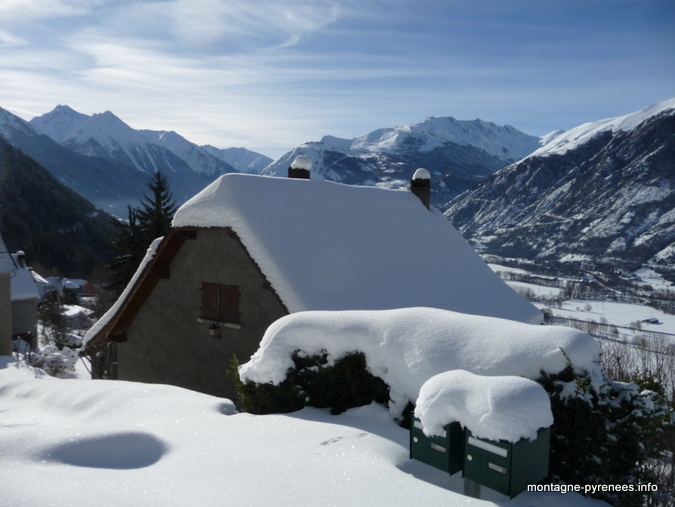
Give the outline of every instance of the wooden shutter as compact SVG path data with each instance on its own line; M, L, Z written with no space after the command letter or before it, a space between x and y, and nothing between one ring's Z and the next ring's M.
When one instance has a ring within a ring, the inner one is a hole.
M240 323L240 294L238 286L217 284L216 283L202 282L200 289L201 295L200 318L208 320L236 323Z
M219 315L219 293L218 284L213 283L203 282L200 288L201 297L200 318L211 320L220 320Z
M239 302L240 296L239 287L231 285L220 285L220 308L221 320L225 322L239 323L240 319Z

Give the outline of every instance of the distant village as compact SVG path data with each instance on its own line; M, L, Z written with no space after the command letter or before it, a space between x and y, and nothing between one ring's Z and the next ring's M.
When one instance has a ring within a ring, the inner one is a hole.
M38 348L38 323L41 309L53 302L61 306L59 314L66 329L85 329L91 326L101 287L94 286L86 280L65 278L54 276L44 277L25 264L25 254L21 251L10 253L0 235L0 355L12 355L12 348L34 350ZM75 347L82 344L72 343Z

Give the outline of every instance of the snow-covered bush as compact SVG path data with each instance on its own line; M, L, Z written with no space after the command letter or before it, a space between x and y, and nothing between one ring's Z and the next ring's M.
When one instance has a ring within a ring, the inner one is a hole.
M637 384L616 382L607 379L599 386L592 385L588 376L581 376L575 373L570 365L560 373L552 374L543 372L538 381L548 392L555 421L551 433L550 472L553 480L571 484L618 484L657 483L656 478L645 465L650 460L658 457L660 450L654 437L669 424L671 410L660 405L655 392L641 389ZM644 493L630 492L613 493L597 491L596 496L616 506L635 506L646 505Z
M601 383L602 377L599 362L600 348L588 334L570 328L532 325L503 319L477 316L430 308L408 308L393 310L367 311L331 311L299 312L279 319L268 328L257 351L249 362L239 367L239 375L243 383L281 385L298 366L297 358L319 356L323 362L312 367L330 367L345 356L355 353L363 353L367 372L383 381L389 388L389 409L394 418L400 418L407 405L416 401L423 384L433 376L446 371L463 369L479 375L496 376L515 375L535 380L542 371L558 373L567 366L569 357L578 373L589 372L594 383Z
M296 411L306 406L321 408L330 408L332 414L337 415L350 408L366 405L375 402L385 405L389 399L389 387L379 378L374 376L368 371L364 353L349 353L329 366L326 351L318 355L309 356L297 350L292 356L294 366L287 371L286 377L280 384L264 383L256 383L249 380L239 384L238 392L245 411L261 414Z
M67 347L60 349L56 346L47 346L35 352L30 353L30 365L41 369L51 376L58 376L65 373L71 373L75 371L75 365L79 357L79 350L74 350Z

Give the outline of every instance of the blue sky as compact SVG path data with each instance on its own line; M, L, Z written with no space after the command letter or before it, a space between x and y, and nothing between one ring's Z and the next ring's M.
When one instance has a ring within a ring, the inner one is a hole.
M351 138L381 127L420 122L432 115L506 123L534 136L633 111L675 97L675 2L667 0L255 0L1 0L0 5L0 106L26 119L48 112L61 103L87 115L110 110L134 128L174 130L197 144L211 144L220 148L242 146L276 158L297 145L329 135Z

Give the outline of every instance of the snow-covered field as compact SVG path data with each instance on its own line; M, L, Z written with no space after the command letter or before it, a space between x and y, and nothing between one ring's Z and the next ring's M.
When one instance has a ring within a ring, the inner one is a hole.
M652 318L658 319L659 323L655 324L641 323L642 329L648 331L675 334L675 315L669 315L647 306L624 303L607 302L587 300L568 300L563 303L562 308L552 308L553 313L557 316L585 320L591 319L597 322L603 317L611 324L619 326L628 326L636 321L641 321ZM545 308L546 304L534 303L538 308ZM590 310L586 311L587 305L590 305Z
M599 322L603 318L613 325L629 327L633 322L640 321L643 330L665 333L675 334L675 315L669 315L648 306L634 304L573 299L563 302L562 308L551 308L555 316L584 320L592 320ZM652 285L655 289L668 289L673 290L673 285L648 268L643 268L634 273L642 282ZM535 295L550 297L558 294L562 289L521 282L506 281L506 283L514 289L521 288L531 289ZM508 271L521 274L528 273L523 270L490 263L489 267L494 271ZM652 324L641 322L655 317L659 322ZM540 303L533 303L540 309L547 308L547 305Z
M395 424L385 408L374 405L353 409L339 416L331 416L327 410L307 409L292 414L258 416L236 413L230 401L169 386L114 381L64 380L52 378L18 360L0 356L0 505L11 507L38 507L71 505L120 506L253 506L308 505L474 506L499 504L542 506L595 506L603 504L572 493L524 493L509 502L507 498L483 487L483 501L462 496L463 483L459 473L452 477L438 470L408 458L408 432Z

